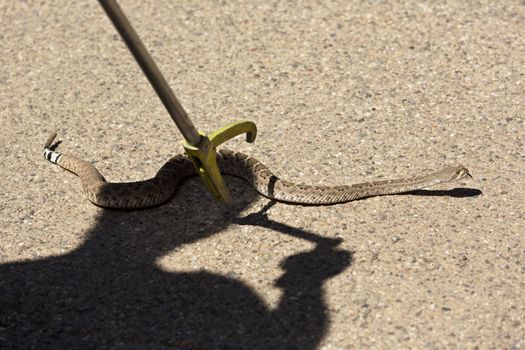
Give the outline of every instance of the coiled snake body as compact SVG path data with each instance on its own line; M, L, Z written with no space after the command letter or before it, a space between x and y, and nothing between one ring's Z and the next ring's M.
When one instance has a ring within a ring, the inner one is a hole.
M342 203L367 197L403 193L430 187L438 184L456 181L470 176L468 170L462 166L447 167L429 174L394 180L374 181L342 186L315 186L291 183L277 178L266 166L256 159L245 154L228 150L220 150L217 154L217 160L221 173L241 178L248 182L257 192L266 197L283 202L301 204L318 205ZM175 193L178 183L184 178L196 174L193 165L186 155L176 155L163 165L154 177L143 181L123 183L109 183L92 164L74 156L59 153L54 151L51 145L57 134L53 134L46 143L44 150L45 158L80 177L85 195L93 203L101 207L121 209L140 209L159 205L170 199Z

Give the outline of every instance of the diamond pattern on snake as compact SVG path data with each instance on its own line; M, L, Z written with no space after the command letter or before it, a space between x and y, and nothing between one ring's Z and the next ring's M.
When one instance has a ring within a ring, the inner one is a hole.
M292 204L317 205L338 204L369 197L404 193L427 188L464 179L470 176L468 169L460 165L447 167L428 174L412 176L400 179L375 181L339 186L318 186L293 183L276 177L269 168L256 159L243 153L223 149L217 152L217 162L222 174L242 178L260 194L271 199ZM47 160L77 175L81 180L83 191L88 200L100 207L119 209L139 209L161 205L174 196L178 185L185 178L197 174L189 158L185 155L176 155L165 163L153 178L135 182L115 183L107 182L97 169L90 163L77 157L57 152L51 146L57 134L52 134L44 146L44 155Z

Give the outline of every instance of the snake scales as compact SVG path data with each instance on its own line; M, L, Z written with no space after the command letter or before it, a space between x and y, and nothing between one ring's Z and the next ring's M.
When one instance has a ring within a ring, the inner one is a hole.
M291 203L317 205L341 203L368 197L401 193L427 188L442 183L452 182L463 179L470 175L467 169L462 166L447 167L429 174L394 180L374 181L342 186L315 186L291 183L277 178L266 166L256 159L245 154L228 150L220 150L217 154L217 160L221 173L241 178L248 182L257 192L264 196L278 201ZM51 145L56 136L54 133L45 144L44 153L45 158L80 177L85 195L93 203L101 207L121 209L140 209L159 205L170 199L175 193L178 183L183 179L196 173L190 160L184 155L176 155L163 165L153 178L142 181L123 183L109 183L92 164L74 156L59 153L54 151Z

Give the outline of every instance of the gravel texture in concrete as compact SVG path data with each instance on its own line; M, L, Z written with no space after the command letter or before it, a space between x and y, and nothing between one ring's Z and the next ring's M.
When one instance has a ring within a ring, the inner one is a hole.
M309 207L270 203L237 179L227 179L235 201L230 207L215 203L197 179L186 180L172 201L155 209L127 212L98 209L82 197L79 179L42 159L42 147L50 132L57 130L62 143L59 150L91 160L110 181L130 181L150 178L169 157L182 151L179 132L97 2L93 1L10 1L0 3L0 131L2 164L0 214L0 349L116 348L121 349L320 349L407 348L516 349L525 348L525 4L521 1L303 1L121 1L122 6L195 124L206 132L240 119L253 120L260 132L254 145L235 139L226 146L255 156L284 178L305 183L333 185L405 176L460 163L468 167L475 179L414 194L372 198L335 206Z

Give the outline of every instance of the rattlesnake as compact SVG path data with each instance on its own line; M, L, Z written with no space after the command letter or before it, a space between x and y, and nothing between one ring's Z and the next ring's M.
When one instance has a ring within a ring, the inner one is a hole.
M282 180L275 176L266 166L256 159L245 154L224 149L217 152L217 160L221 173L241 178L248 182L257 192L266 197L282 202L311 205L318 205L342 203L367 197L403 193L430 187L438 184L456 181L470 176L468 169L462 166L450 166L429 174L394 180L374 181L342 186L316 186L297 184ZM196 173L190 159L185 155L176 155L163 165L154 177L143 181L124 183L109 183L92 164L77 157L56 152L51 145L57 135L53 133L46 143L44 149L44 155L46 159L75 174L80 177L85 195L93 203L101 207L121 209L140 209L159 205L170 199L174 194L178 184L181 180Z

